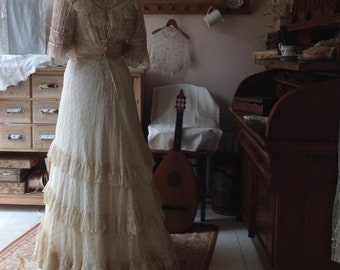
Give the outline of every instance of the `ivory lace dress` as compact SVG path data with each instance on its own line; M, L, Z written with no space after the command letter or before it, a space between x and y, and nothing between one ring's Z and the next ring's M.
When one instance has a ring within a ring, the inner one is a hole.
M153 186L152 175L153 160L141 130L135 103L131 79L126 62L131 65L148 64L145 28L139 0L55 0L54 5L48 51L57 63L66 62L69 57L64 76L64 85L61 99L55 139L49 150L48 157L51 165L49 182L44 190L46 213L40 228L33 257L41 268L51 270L81 269L146 270L179 269L171 238L164 227L159 195Z

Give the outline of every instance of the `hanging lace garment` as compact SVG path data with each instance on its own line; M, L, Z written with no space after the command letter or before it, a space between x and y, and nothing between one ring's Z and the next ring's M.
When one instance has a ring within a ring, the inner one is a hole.
M45 0L0 0L0 54L11 54L15 55L32 54L46 54L46 23Z
M151 62L151 67L160 70L162 74L172 77L173 76L184 69L190 66L192 62L192 57L189 39L183 34L181 30L171 27L163 27L161 30L152 35L152 39L150 52Z
M335 198L333 210L332 239L332 247L331 245L332 250L331 259L336 262L340 262L340 128L339 129L339 133L338 152L338 180ZM340 126L340 122L339 125Z

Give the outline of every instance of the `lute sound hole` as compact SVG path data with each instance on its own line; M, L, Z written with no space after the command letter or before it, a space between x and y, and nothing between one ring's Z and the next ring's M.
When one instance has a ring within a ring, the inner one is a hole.
M175 187L179 185L181 182L181 174L175 171L168 173L168 183L171 187Z

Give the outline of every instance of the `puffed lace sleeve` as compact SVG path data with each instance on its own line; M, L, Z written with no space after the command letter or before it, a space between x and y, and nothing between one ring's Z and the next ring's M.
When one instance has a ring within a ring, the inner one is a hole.
M72 9L72 4L67 0L54 0L54 4L48 46L47 50L47 54L53 59L55 64L61 65L65 65L68 59L67 54L71 49L73 47L71 46L73 38L74 24L75 18L74 12Z
M147 47L146 32L144 19L141 7L139 4L136 11L133 33L132 37L126 43L125 49L123 55L125 59L128 66L134 68L148 68L150 64L148 50L147 52Z

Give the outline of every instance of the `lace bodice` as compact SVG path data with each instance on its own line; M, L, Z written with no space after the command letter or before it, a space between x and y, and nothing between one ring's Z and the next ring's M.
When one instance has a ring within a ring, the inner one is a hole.
M54 58L56 63L66 63L67 56L74 57L97 58L114 58L122 56L126 59L128 65L135 67L139 65L144 66L148 66L149 62L146 46L146 34L143 15L139 0L55 0L54 4L55 6L52 19L50 36L48 46L48 54Z

